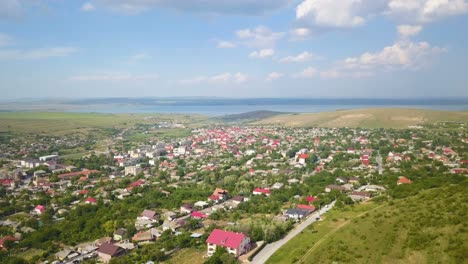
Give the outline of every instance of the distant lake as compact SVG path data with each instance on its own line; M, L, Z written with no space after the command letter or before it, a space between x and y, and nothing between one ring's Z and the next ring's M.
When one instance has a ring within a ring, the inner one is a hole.
M468 100L462 99L446 99L442 100L432 99L156 99L121 98L117 99L104 99L78 100L71 102L73 108L64 109L64 111L71 112L123 113L184 113L199 114L211 116L217 116L241 113L259 110L266 110L284 112L323 112L350 109L377 108L410 108L442 110L464 111L468 110Z

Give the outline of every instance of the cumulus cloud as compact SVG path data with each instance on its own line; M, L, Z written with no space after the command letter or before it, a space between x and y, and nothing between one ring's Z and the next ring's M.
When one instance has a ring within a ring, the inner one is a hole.
M240 43L245 45L249 47L264 48L270 48L275 46L276 42L285 36L285 32L275 32L265 26L259 26L255 28L240 29L242 30L236 30L236 34L238 38Z
M249 57L252 58L265 58L270 57L274 55L274 50L272 49L262 49L258 51L254 51L249 54Z
M408 38L417 35L422 30L422 26L418 25L399 25L397 28L399 35L402 38Z
M234 42L228 41L218 41L217 44L217 48L235 48L237 46Z
M386 0L305 0L296 7L296 19L312 25L324 27L332 27L349 28L363 25L369 17L385 9Z
M156 8L168 8L183 11L204 13L213 14L225 14L248 15L260 15L284 7L293 1L291 0L238 0L234 1L230 0L95 0L93 1L112 10L126 14L134 15Z
M446 51L446 49L436 47L432 47L428 42L422 42L416 43L408 41L400 41L391 46L385 47L382 51L374 53L367 52L358 57L349 57L342 62L344 68L356 70L386 70L409 69L416 70L426 66L429 61L435 56Z
M247 81L248 79L248 75L240 72L233 73L227 72L216 75L210 76L200 76L190 79L179 80L178 83L184 85L189 85L206 83L217 84L239 83L243 83Z
M422 23L427 23L451 16L461 15L468 13L468 2L465 0L390 0L388 4L388 9L387 13L392 16L405 21L410 21Z
M156 74L135 75L128 73L117 73L108 72L104 73L101 73L85 75L79 75L70 77L70 80L75 81L80 81L84 82L93 81L134 81L151 80L155 80L159 78L160 77Z
M6 49L0 50L0 60L36 60L57 57L63 57L68 56L78 51L77 47L61 46L56 47L46 48L31 49L27 50L13 49Z
M297 62L305 62L311 60L314 56L314 55L306 51L303 52L295 56L288 56L281 59L280 58L280 62L286 63Z
M338 28L350 28L360 26L366 23L370 18L381 15L385 15L393 18L400 22L416 24L423 23L428 23L451 16L461 15L468 13L468 2L465 0L303 0L296 8L296 19L307 25L312 26Z
M318 72L316 68L312 67L307 67L302 71L293 75L294 78L312 78L316 76Z
M83 4L81 8L82 11L87 12L95 11L95 7L92 3L88 2L87 2Z
M285 75L282 73L276 72L272 72L270 73L269 73L265 79L267 81L273 81L281 78Z

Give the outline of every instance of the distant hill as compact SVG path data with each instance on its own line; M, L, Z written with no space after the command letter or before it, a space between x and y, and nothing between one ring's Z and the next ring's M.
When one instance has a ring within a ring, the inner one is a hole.
M452 122L467 122L468 118L468 112L464 111L455 112L453 111L446 111L415 109L387 108L374 108L370 109L343 110L332 112L310 113L300 113L276 115L254 123L258 125L265 125L269 124L276 125L280 125L288 127L351 127L374 128L406 128L409 126L447 121Z
M285 114L286 113L280 112L271 111L263 110L260 110L256 111L248 112L244 113L227 115L219 117L214 118L218 120L225 122L250 122L257 121Z

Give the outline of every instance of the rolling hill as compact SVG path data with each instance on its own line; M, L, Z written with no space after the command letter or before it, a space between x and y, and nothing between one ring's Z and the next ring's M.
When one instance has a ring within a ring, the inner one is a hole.
M289 127L351 127L374 128L406 128L409 126L418 125L441 122L467 122L468 118L468 112L464 111L455 112L453 111L445 111L414 109L388 108L374 108L370 109L343 110L332 112L310 113L299 113L278 115L261 120L255 123L258 125L279 125Z
M254 111L237 114L234 114L217 117L214 119L216 120L224 122L250 122L257 121L273 117L284 114L286 113L281 112L271 111L265 110L257 110L259 111Z
M378 203L370 202L357 205L350 209L342 210L333 210L325 215L323 220L309 227L281 248L268 260L266 264L281 263L377 263L465 263L468 258L468 234L466 230L467 200L466 192L467 180L460 183L423 191L415 196Z

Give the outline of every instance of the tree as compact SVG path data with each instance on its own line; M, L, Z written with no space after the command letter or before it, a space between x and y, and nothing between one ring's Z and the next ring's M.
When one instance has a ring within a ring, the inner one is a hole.
M226 251L226 249L222 247L217 247L215 252L214 253L205 263L206 264L233 264L238 263L237 259Z

